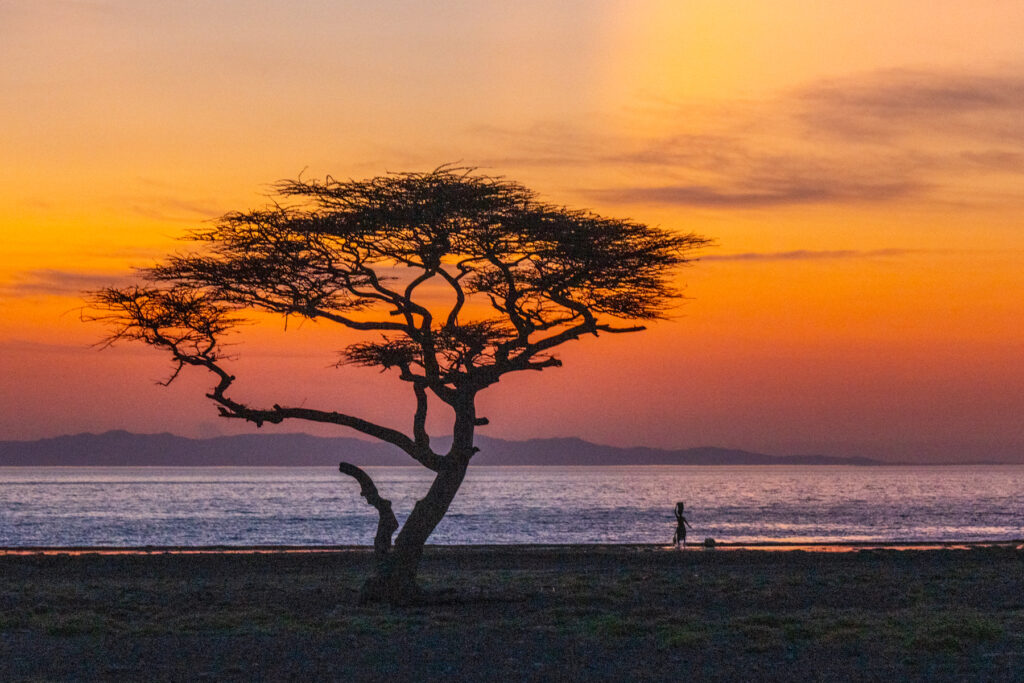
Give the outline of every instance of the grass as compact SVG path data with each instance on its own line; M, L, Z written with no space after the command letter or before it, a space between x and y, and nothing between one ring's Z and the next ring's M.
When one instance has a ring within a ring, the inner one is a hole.
M355 596L372 560L364 551L300 555L0 556L0 680L109 679L210 680L574 680L675 680L686 676L707 680L848 680L892 678L902 680L1019 680L1024 663L1024 552L1012 549L815 553L691 551L683 553L628 547L506 548L429 548L420 574L432 602L408 608L357 605Z

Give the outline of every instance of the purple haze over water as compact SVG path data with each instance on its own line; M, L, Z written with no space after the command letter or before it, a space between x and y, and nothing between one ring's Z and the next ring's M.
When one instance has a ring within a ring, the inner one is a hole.
M473 467L449 512L429 542L439 544L592 543L669 543L675 526L672 510L676 500L685 501L692 542L711 537L723 542L853 542L1006 540L1024 538L1024 465L999 466L815 467L784 466L550 467ZM0 468L0 546L285 545L371 545L377 514L360 498L358 484L331 468L29 468ZM429 485L429 472L418 468L367 468L385 497L392 500L400 523Z

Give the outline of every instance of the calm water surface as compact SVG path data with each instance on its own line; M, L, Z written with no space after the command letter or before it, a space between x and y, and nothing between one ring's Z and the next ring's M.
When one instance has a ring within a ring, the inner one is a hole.
M709 537L728 542L785 541L791 542L1001 540L1024 538L1024 466L890 467L717 467L675 466L667 467L473 467L448 514L430 540L438 544L585 543L668 543L674 528L673 507L676 500L686 500L692 541ZM285 544L294 545L372 544L377 513L363 502L357 483L329 468L0 468L0 546ZM400 523L429 485L429 473L420 468L367 468L384 496L392 500Z

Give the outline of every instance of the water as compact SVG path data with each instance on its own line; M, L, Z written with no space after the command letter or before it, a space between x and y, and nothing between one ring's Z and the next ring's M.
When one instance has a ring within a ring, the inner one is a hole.
M451 509L430 540L440 544L587 543L669 543L674 529L673 503L686 500L691 541L711 537L724 542L872 542L1001 540L1024 538L1024 466L890 467L672 467L473 467ZM365 504L354 481L329 468L0 468L0 546L159 545L222 545L275 544L300 545L372 544L377 513ZM430 473L420 468L367 468L384 496L392 500L401 523L428 486Z

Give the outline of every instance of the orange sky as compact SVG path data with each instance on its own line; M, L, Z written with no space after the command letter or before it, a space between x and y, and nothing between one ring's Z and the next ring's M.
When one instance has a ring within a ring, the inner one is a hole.
M173 248L182 231L229 210L259 206L270 182L299 174L366 177L390 170L423 170L454 160L521 181L554 202L709 235L718 243L682 275L691 299L676 319L638 335L582 341L562 351L565 368L504 380L482 397L491 436L514 438L573 435L604 443L674 447L717 445L777 453L811 452L907 459L1024 460L1024 191L1024 9L1019 2L942 3L902 0L854 3L594 0L558 2L308 2L300 12L288 2L137 2L92 0L0 2L0 440L119 428L206 436L248 429L219 420L202 398L206 377L189 377L167 390L153 385L167 370L165 358L146 348L89 349L102 331L77 321L82 289L124 281L131 266L146 265ZM322 325L284 332L279 325L248 330L256 341L240 348L239 390L254 398L350 411L406 427L409 403L394 379L371 372L324 370L347 337Z

